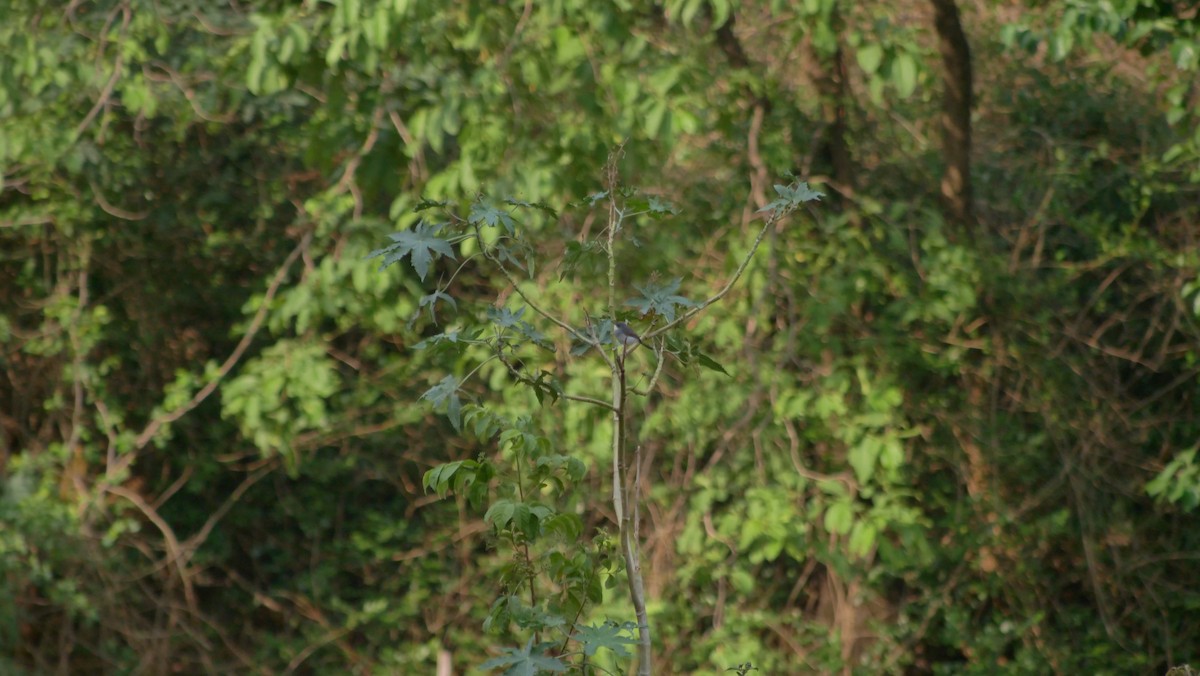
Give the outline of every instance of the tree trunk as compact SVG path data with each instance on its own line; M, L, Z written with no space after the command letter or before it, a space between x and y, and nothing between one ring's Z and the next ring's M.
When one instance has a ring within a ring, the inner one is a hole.
M971 136L970 116L973 100L971 59L969 45L965 36L954 0L932 0L935 11L935 24L938 37L938 44L943 63L943 103L941 121L943 140L943 157L946 165L941 184L941 193L948 218L966 231L969 237L974 237L975 216L972 205L972 192L970 164Z
M820 95L823 118L828 124L822 142L831 165L834 181L831 186L841 198L841 207L845 210L853 199L855 191L855 172L847 139L848 133L847 102L849 98L848 81L845 53L842 40L843 20L836 5L829 16L830 30L835 34L836 46L832 53L823 53L814 47L812 51L818 65L824 72L814 81ZM857 223L859 218L855 214L853 222Z

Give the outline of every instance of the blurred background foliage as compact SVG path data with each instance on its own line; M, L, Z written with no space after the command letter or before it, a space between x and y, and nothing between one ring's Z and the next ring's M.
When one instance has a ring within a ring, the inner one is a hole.
M132 0L56 3L9 0L0 11L0 665L3 673L433 673L440 660L460 672L487 659L506 638L482 631L503 556L466 500L425 495L420 476L435 464L497 452L465 439L417 398L448 373L464 374L480 356L411 349L423 337L479 319L439 305L438 327L417 302L427 290L412 269L363 260L388 233L412 226L421 196L467 204L481 191L561 206L602 189L605 157L624 140L623 181L676 204L678 216L634 223L620 265L628 284L682 277L681 293L696 299L722 284L752 240L752 216L787 172L824 187L826 201L772 232L739 289L681 331L732 374L671 368L637 416L646 462L645 567L660 673L713 673L749 661L766 673L1154 673L1198 659L1200 441L1200 89L1200 22L1194 4L1167 0L911 2L675 0L647 3L349 0L204 3ZM607 444L598 415L564 402L542 405L495 368L468 386L501 415L530 415L556 450L587 462L587 486L574 497L590 538L608 525ZM524 222L541 249L530 284L551 306L603 313L601 271L562 261L603 228L604 216L583 206ZM551 367L574 392L603 394L603 370L560 343ZM954 25L970 47L970 136L954 135ZM453 282L455 298L495 302L496 280L469 266ZM944 190L957 151L970 160L964 188ZM629 620L619 588L594 615Z

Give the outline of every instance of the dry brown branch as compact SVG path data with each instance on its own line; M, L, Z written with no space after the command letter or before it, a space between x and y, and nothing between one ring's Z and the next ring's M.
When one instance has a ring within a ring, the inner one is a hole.
M124 58L118 46L118 51L111 74L96 102L76 128L75 132L76 136L81 135L88 127L103 108L107 106L123 68ZM122 25L120 29L120 38L124 37L132 17L129 5L125 3L119 8L123 15ZM105 39L106 30L101 36L102 40ZM104 47L103 41L100 50L102 54Z
M168 555L168 562L173 562L179 576L179 581L183 584L185 596L190 608L195 609L196 599L192 580L186 568L186 564L180 544L172 528L151 505L147 503L141 495L122 486L105 485L102 490L127 500L139 509L147 519L157 527L163 536Z
M234 120L234 114L229 113L214 115L203 109L200 105L192 88L184 81L182 76L168 65L160 61L155 61L143 66L143 72L147 79L162 81L161 77L153 75L152 67L160 70L166 74L166 81L170 82L183 94L197 116L206 121L221 124L228 123Z
M143 211L133 212L115 206L108 201L94 181L89 181L93 195L98 206L104 211L112 216L126 220L134 221L146 219L150 212Z
M238 486L226 499L217 510L208 517L201 529L187 539L183 544L184 551L182 555L190 559L196 551L207 539L216 525L252 486L277 467L279 460L273 457L270 462L261 466L244 479Z
M0 221L0 228L13 228L31 225L36 225L49 224L54 222L54 218L49 216L36 216L10 220L12 221Z
M341 178L332 190L335 195L347 191L351 192L355 202L354 219L360 219L362 215L363 204L361 194L354 180L356 172L363 158L372 150L378 139L380 125L385 108L380 104L375 107L370 122L370 128L367 136L358 152L347 162Z

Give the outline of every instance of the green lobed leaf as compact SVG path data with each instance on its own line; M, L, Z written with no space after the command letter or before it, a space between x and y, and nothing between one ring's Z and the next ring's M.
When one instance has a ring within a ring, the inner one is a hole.
M422 394L420 398L430 401L436 409L443 408L447 416L456 430L461 429L461 402L457 394L460 383L454 375L448 375L438 383Z
M508 211L499 208L482 197L472 205L467 221L473 225L481 225L493 226L502 225L509 234L515 234L515 223Z
M504 668L503 676L536 676L542 671L561 673L567 671L567 666L560 658L547 656L546 652L555 647L554 644L544 643L534 646L531 637L522 648L515 648L509 647L503 648L503 654L488 660L478 666L480 670L488 670Z
M367 257L368 259L383 256L384 260L379 269L382 270L408 256L420 279L424 281L436 253L454 259L455 255L449 241L435 236L440 227L422 221L412 230L395 233L389 236L394 243L387 247L373 251Z
M629 657L631 653L626 647L638 642L629 634L636 629L636 625L630 622L620 624L608 621L596 626L584 625L578 626L572 638L583 645L585 654L590 657L595 655L601 648L613 651L619 657Z
M674 321L677 307L692 308L697 307L701 304L691 300L676 293L681 283L681 278L676 278L662 283L650 283L644 286L634 285L636 289L642 293L642 297L628 300L624 304L638 310L642 316L653 314L661 316L668 322Z

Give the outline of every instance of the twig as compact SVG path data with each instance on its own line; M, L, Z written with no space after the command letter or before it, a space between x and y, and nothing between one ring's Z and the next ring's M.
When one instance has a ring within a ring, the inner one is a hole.
M148 520L156 526L162 534L168 551L168 558L166 563L174 563L184 588L185 597L191 609L196 610L196 599L192 582L186 570L186 562L179 542L172 528L150 504L139 494L122 486L105 485L102 490L128 500L144 514Z
M338 629L329 631L326 635L307 646L296 655L288 664L283 673L288 674L294 673L308 657L312 655L318 649L341 638L352 630L349 628L340 628Z
M85 117L75 129L75 135L79 136L90 125L102 108L106 106L110 99L117 81L121 74L124 63L124 57L118 46L118 50L111 76L106 83L98 99ZM131 13L128 3L122 5L121 10L123 14L123 19L120 31L122 38L131 20Z
M79 333L79 325L89 300L88 287L90 256L90 243L85 240L80 257L80 268L78 280L78 298L71 325L68 332L72 348L73 365L72 374L74 399L71 420L71 431L66 446L69 451L74 451L82 435L85 386L83 371L84 352Z
M332 190L335 195L349 190L354 199L355 206L354 211L354 219L361 218L363 206L361 194L354 180L357 169L363 159L373 148L377 140L384 110L382 104L375 107L370 123L370 130L359 151L347 163L341 178Z
M648 396L654 389L661 374L664 363L664 359L665 343L660 342L653 350L656 357L656 367L650 381L647 385L644 390L633 389L629 390L640 396Z
M521 289L517 281L502 263L490 253L483 240L479 227L475 225L476 238L485 257L497 267L513 287L514 291L523 299L526 304L538 314L561 328L570 335L589 344L600 348L599 342L586 336L570 325L545 310L539 305Z
M0 222L0 228L12 228L30 225L41 225L55 222L52 216L35 216L31 217L21 218L10 221L6 221Z
M172 84L183 94L197 116L206 121L217 123L227 123L232 121L235 117L233 113L227 113L216 115L210 113L202 108L196 97L195 93L187 84L179 73L161 61L154 61L143 67L143 72L148 78L161 81L161 77L155 77L150 74L149 68L156 68L163 71Z
M185 551L183 555L190 559L193 554L208 537L215 526L228 512L241 497L255 484L269 473L275 469L277 462L272 462L260 467L244 479L238 486L225 500L217 510L210 515L200 530L188 538L184 544Z
M124 210L108 202L94 181L88 180L95 200L102 210L111 215L121 219L134 221L146 219L150 212L142 211L136 212Z
M508 369L511 374L520 382L533 386L537 386L537 382L533 379L523 374L500 352L501 348L497 346L496 356ZM562 398L598 406L607 409L611 409L612 405L608 402L593 398L580 395L573 395L563 392L557 394Z
M662 334L696 316L705 309L723 298L735 285L749 265L766 234L774 225L795 210L796 206L789 207L777 210L767 219L757 236L750 250L742 261L732 277L721 290L703 302L662 327L648 333L643 339L650 339Z

